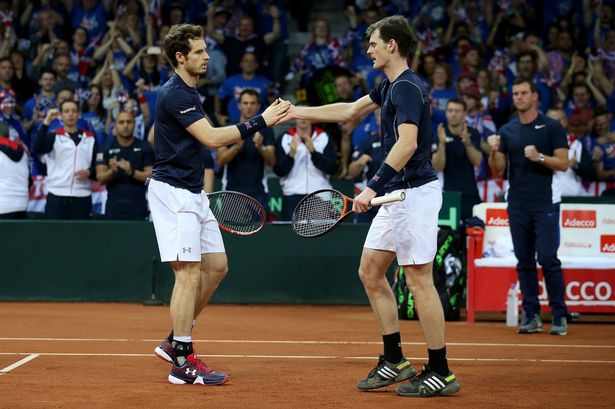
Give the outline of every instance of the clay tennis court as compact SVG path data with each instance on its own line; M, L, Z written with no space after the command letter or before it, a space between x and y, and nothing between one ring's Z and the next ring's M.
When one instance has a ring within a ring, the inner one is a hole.
M422 399L397 397L392 387L372 392L358 392L354 384L373 367L381 350L381 341L369 306L242 306L212 305L195 328L195 348L213 368L231 374L227 385L210 387L170 385L166 379L170 366L154 356L152 350L169 330L168 307L148 307L132 304L32 303L0 303L0 408L358 408L508 408L615 408L615 326L611 323L576 323L571 325L569 337L555 337L547 334L517 335L502 322L452 322L447 325L448 359L463 388L457 396ZM427 357L418 322L401 322L404 351L418 370Z

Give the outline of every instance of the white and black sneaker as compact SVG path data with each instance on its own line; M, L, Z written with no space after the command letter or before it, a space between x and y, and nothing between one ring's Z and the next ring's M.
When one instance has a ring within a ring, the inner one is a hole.
M395 364L389 362L384 359L384 356L380 355L377 366L371 370L367 377L358 382L357 387L360 390L366 391L380 388L409 379L416 374L415 370L407 359L403 358L400 362Z
M454 374L451 372L445 377L441 376L430 368L428 365L425 365L423 370L415 377L411 379L408 383L401 385L396 389L396 393L401 396L410 397L432 397L438 395L448 395L456 393L461 389L460 385L457 381Z

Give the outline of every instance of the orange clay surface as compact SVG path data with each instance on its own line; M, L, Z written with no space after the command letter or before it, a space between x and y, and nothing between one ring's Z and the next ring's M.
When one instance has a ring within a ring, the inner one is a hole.
M396 396L394 386L371 392L359 392L354 386L375 364L382 347L376 323L368 306L308 306L214 305L206 309L194 329L195 349L212 368L230 375L229 383L222 386L171 385L166 381L170 366L154 356L152 351L170 329L168 307L147 307L134 304L30 303L0 303L0 408L150 408L154 409L227 408L463 408L615 408L615 325L611 323L577 323L570 325L568 337L552 336L547 334L518 335L502 322L446 323L449 364L463 388L456 396L423 399ZM404 353L419 370L426 359L426 350L418 322L401 322Z

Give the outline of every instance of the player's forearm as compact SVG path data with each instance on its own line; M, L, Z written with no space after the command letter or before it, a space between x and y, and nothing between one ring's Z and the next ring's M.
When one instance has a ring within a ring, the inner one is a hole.
M352 103L336 103L317 107L309 107L301 106L293 108L293 113L296 118L308 120L315 122L345 122L354 118L353 105Z
M417 147L416 141L413 143L399 143L403 142L401 138L397 143L395 143L391 150L386 158L385 162L390 166L397 171L399 171L405 166L416 151Z
M192 124L186 128L188 132L194 136L199 142L208 147L214 149L218 149L241 141L241 135L238 127L234 125L215 128L211 126L207 120L204 118Z

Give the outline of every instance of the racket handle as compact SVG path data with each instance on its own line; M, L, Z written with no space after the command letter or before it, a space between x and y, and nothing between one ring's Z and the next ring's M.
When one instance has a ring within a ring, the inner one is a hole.
M387 203L393 202L404 201L406 196L406 195L404 191L399 191L394 193L372 199L370 203L371 203L372 206L378 206Z

